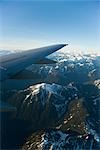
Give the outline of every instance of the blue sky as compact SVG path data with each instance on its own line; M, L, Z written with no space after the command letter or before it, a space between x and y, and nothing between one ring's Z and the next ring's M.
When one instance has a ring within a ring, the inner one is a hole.
M85 1L79 0L81 1L59 1L55 0L55 1L50 0L52 1L47 0L47 1L22 0L18 1L12 0L13 1L7 0L1 0L0 3L0 9L1 13L0 18L0 33L1 31L0 38L0 49L25 49L43 46L46 45L60 43L69 43L68 49L84 50L93 51L99 51L100 46L99 42L100 36L100 28L99 30L100 22L100 5L99 1Z

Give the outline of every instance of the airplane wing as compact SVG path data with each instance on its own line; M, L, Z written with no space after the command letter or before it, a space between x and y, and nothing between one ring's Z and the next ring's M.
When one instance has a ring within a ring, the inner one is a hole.
M27 67L31 65L31 64L38 63L38 62L42 64L43 62L43 61L48 63L52 63L52 61L50 61L47 59L45 57L62 48L67 45L65 44L57 44L59 45L54 45L40 48L34 49L29 50L20 52L18 53L9 54L4 56L1 56L0 61L0 81L2 82L12 77L17 74L23 70ZM8 104L3 102L4 101L0 101L0 112L10 111L14 111L17 109L13 107Z
M65 46L67 45L65 44L57 44L59 45L54 45L40 48L34 49L29 50L20 52L19 53L9 54L5 56L2 56L0 59L0 71L1 75L0 79L1 81L4 80L8 79L12 77L24 69L32 64L33 64L42 60L46 58L45 57L54 52L60 49Z

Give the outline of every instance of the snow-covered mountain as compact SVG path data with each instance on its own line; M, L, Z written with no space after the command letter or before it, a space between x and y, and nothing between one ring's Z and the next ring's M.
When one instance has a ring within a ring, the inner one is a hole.
M72 85L69 85L66 87L56 84L51 84L41 83L30 87L24 90L21 90L15 93L9 100L10 104L11 104L16 107L18 111L16 112L15 116L21 119L28 120L26 121L31 121L33 125L35 125L40 128L42 126L46 127L54 124L60 119L62 118L68 107L68 103L72 100L74 99L78 99L78 92L77 88Z
M97 118L93 118L94 115L97 116L98 112L99 101L97 97L99 96L98 89L94 84L75 85L71 83L66 86L64 86L56 84L50 84L43 83L35 85L34 85L24 90L21 90L17 92L10 98L9 103L16 107L17 107L17 112L12 116L15 118L31 122L31 125L29 126L29 130L39 130L39 132L33 133L26 141L22 149L37 149L50 150L51 148L55 150L58 148L58 150L63 150L64 146L66 150L66 147L75 149L76 148L82 149L87 148L89 149L94 147L97 148L100 141L100 138L98 132L98 116ZM90 91L94 91L94 93L92 92Z

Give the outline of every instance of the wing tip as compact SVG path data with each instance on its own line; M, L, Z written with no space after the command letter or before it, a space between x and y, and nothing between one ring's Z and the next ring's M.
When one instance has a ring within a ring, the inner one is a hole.
M58 45L62 47L60 48L67 46L69 44L59 44Z
M57 44L56 46L60 49L68 45L69 44Z
M69 45L67 44L62 44L63 47Z

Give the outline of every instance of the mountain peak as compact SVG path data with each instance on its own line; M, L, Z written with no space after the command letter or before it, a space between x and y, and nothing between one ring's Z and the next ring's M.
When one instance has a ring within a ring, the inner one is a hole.
M42 90L46 90L46 92L48 92L52 94L59 94L59 90L61 90L62 86L54 83L53 84L41 83L39 84L37 84L29 87L28 89L31 93L32 95L36 95L37 94Z

